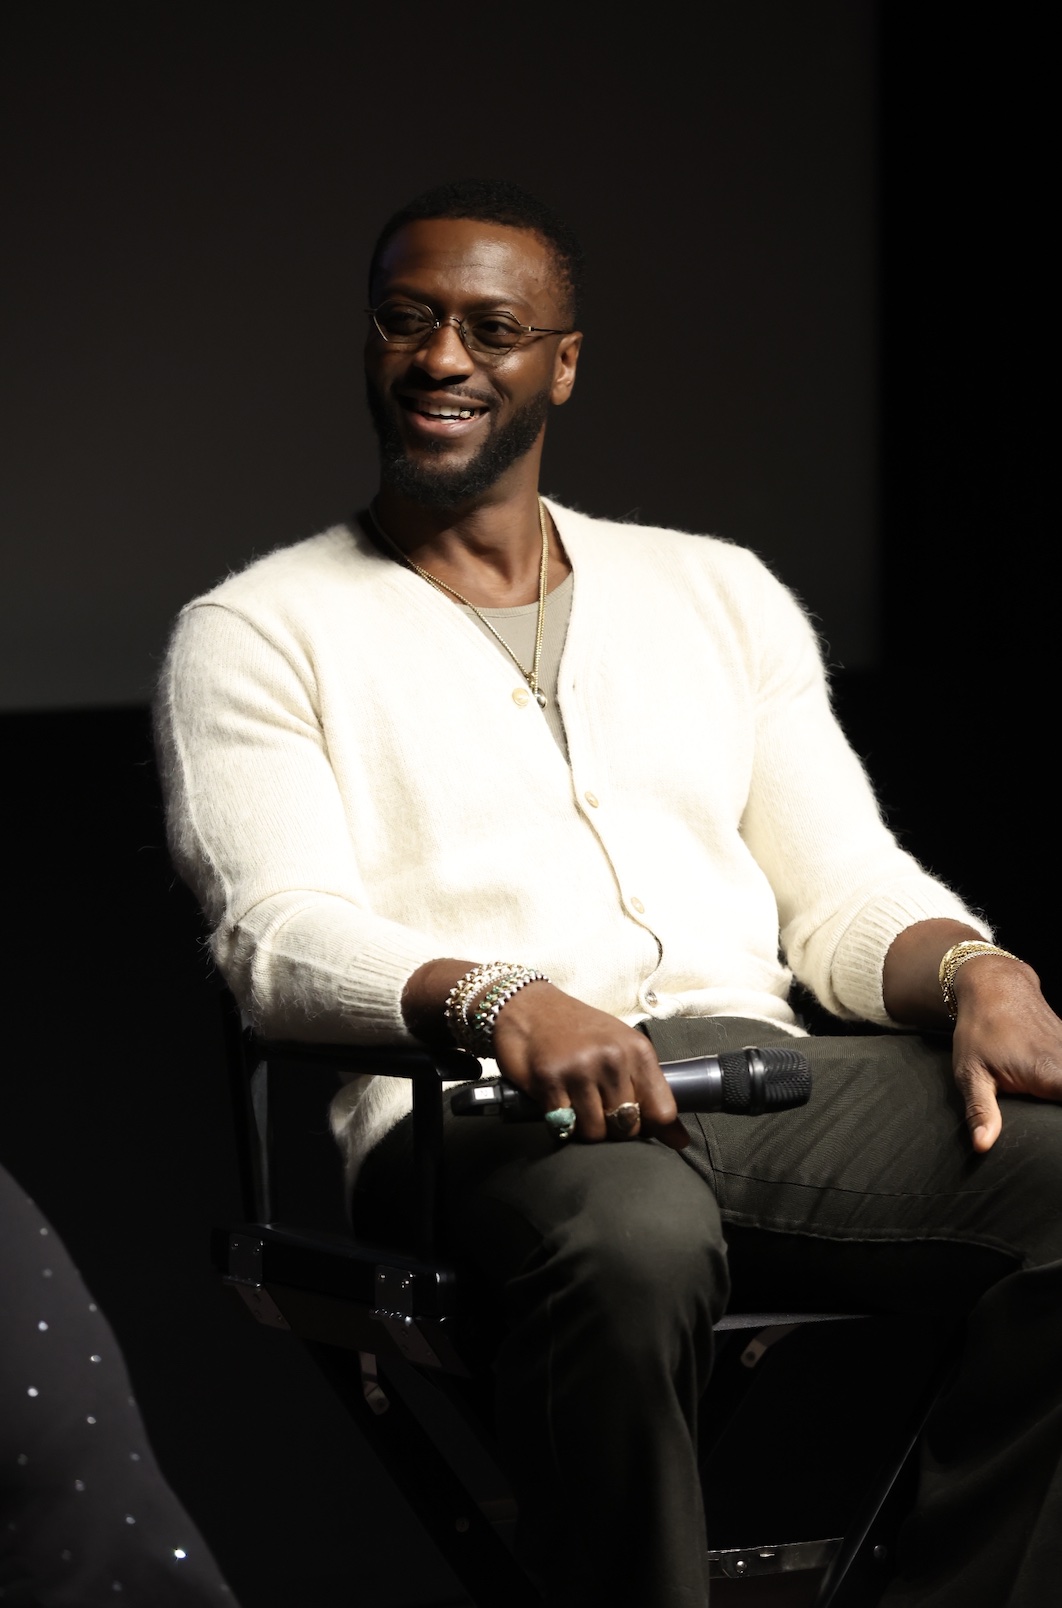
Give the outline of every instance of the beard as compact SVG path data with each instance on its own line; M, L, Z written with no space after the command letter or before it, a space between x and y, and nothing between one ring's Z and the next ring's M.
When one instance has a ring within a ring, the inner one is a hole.
M370 382L367 386L368 406L379 444L382 480L417 505L453 512L490 489L507 469L532 448L547 418L550 401L548 391L539 392L519 408L500 428L492 431L474 456L461 466L449 467L444 463L430 464L431 455L442 457L449 447L445 440L427 442L422 450L430 461L415 462L408 454L394 418L387 410Z

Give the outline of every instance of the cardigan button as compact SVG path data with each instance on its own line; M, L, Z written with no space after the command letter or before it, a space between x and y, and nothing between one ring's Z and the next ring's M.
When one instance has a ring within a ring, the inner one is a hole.
M512 693L512 701L519 707L524 707L530 702L530 691L525 687L516 687Z
M650 1007L655 1007L658 1003L658 995L651 989L647 989L644 994L644 1003Z
M584 792L584 798L586 802L590 807L595 808L599 807L599 798L591 791Z
M639 914L644 914L645 907L642 901L636 897L631 897L629 902L632 909Z

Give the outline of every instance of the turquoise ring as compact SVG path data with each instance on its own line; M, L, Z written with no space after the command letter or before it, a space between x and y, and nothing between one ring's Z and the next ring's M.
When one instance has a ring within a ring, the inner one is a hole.
M559 1141L565 1141L571 1138L577 1121L576 1114L571 1107L562 1107L550 1110L545 1113L545 1121L554 1133L554 1137Z

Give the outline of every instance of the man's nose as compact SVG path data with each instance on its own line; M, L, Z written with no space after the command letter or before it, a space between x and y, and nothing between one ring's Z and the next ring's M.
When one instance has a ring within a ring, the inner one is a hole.
M441 321L426 337L416 351L416 362L423 370L434 378L471 374L475 366L461 335L458 320L454 317Z

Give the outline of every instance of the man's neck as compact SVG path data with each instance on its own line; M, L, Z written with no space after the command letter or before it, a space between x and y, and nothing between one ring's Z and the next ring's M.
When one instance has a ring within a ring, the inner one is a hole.
M374 504L376 520L389 539L414 563L481 607L511 607L535 601L538 595L542 539L537 488L533 481L512 487L496 487L465 508L443 510L413 502L384 482ZM570 568L547 513L545 521L550 553L549 590L562 582Z

